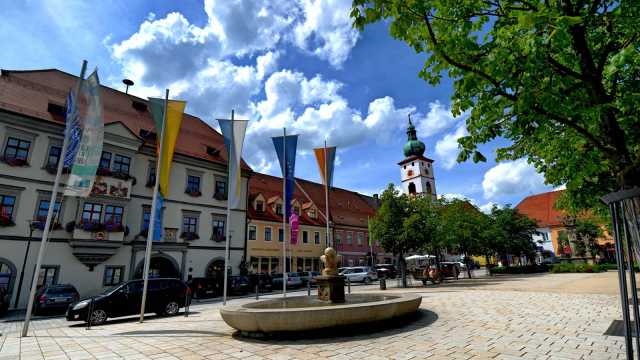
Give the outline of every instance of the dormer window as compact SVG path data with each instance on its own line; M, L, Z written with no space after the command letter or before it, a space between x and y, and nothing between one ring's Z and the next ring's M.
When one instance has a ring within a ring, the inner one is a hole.
M317 213L315 208L310 208L308 213L310 218L311 218L315 219L317 217Z
M283 214L282 205L283 204L276 204L275 207L275 212L277 215L281 215Z
M294 211L299 217L301 214L300 207L296 206L294 207Z
M256 211L260 213L262 213L264 210L264 202L260 200L256 201Z

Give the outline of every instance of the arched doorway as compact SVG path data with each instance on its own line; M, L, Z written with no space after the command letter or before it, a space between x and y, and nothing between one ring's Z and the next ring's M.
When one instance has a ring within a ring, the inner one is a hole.
M181 278L181 276L178 265L174 259L167 255L162 254L158 255L151 256L149 271L149 278ZM141 279L143 271L144 263L143 259L138 265L136 269L135 276L136 279Z
M426 190L428 194L432 194L432 187L430 182L427 182L426 186Z
M7 259L0 257L0 294L7 294L10 300L12 296L15 279L17 274L17 270L13 263Z
M224 259L217 258L219 259L214 259L210 262L205 270L205 277L212 278L221 278L224 272Z
M416 187L414 183L412 181L410 184L409 182L408 188L409 194L415 195L416 193Z

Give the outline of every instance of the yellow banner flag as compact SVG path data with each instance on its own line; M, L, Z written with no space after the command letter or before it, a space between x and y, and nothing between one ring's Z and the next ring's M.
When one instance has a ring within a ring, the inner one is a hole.
M159 192L166 198L169 193L169 185L170 171L177 138L179 134L182 120L186 103L185 101L175 100L169 100L167 104L166 124L164 124L164 131L162 131L164 99L152 98L150 100L152 114L156 125L156 130L159 137L161 133L163 140L162 147L162 154L158 154L158 161L160 162L159 173Z

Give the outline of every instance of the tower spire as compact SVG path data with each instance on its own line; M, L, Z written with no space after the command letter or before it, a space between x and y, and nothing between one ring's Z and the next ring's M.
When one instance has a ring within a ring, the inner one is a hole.
M403 150L405 157L414 156L412 155L422 156L425 151L425 145L422 141L418 140L417 135L416 129L411 120L411 115L409 112L408 117L408 125L406 133L407 133L407 143L404 145Z

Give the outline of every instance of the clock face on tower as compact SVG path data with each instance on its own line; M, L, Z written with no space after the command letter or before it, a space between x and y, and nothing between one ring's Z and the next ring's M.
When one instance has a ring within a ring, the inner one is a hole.
M413 170L408 170L407 173L407 177L412 177L413 175Z

